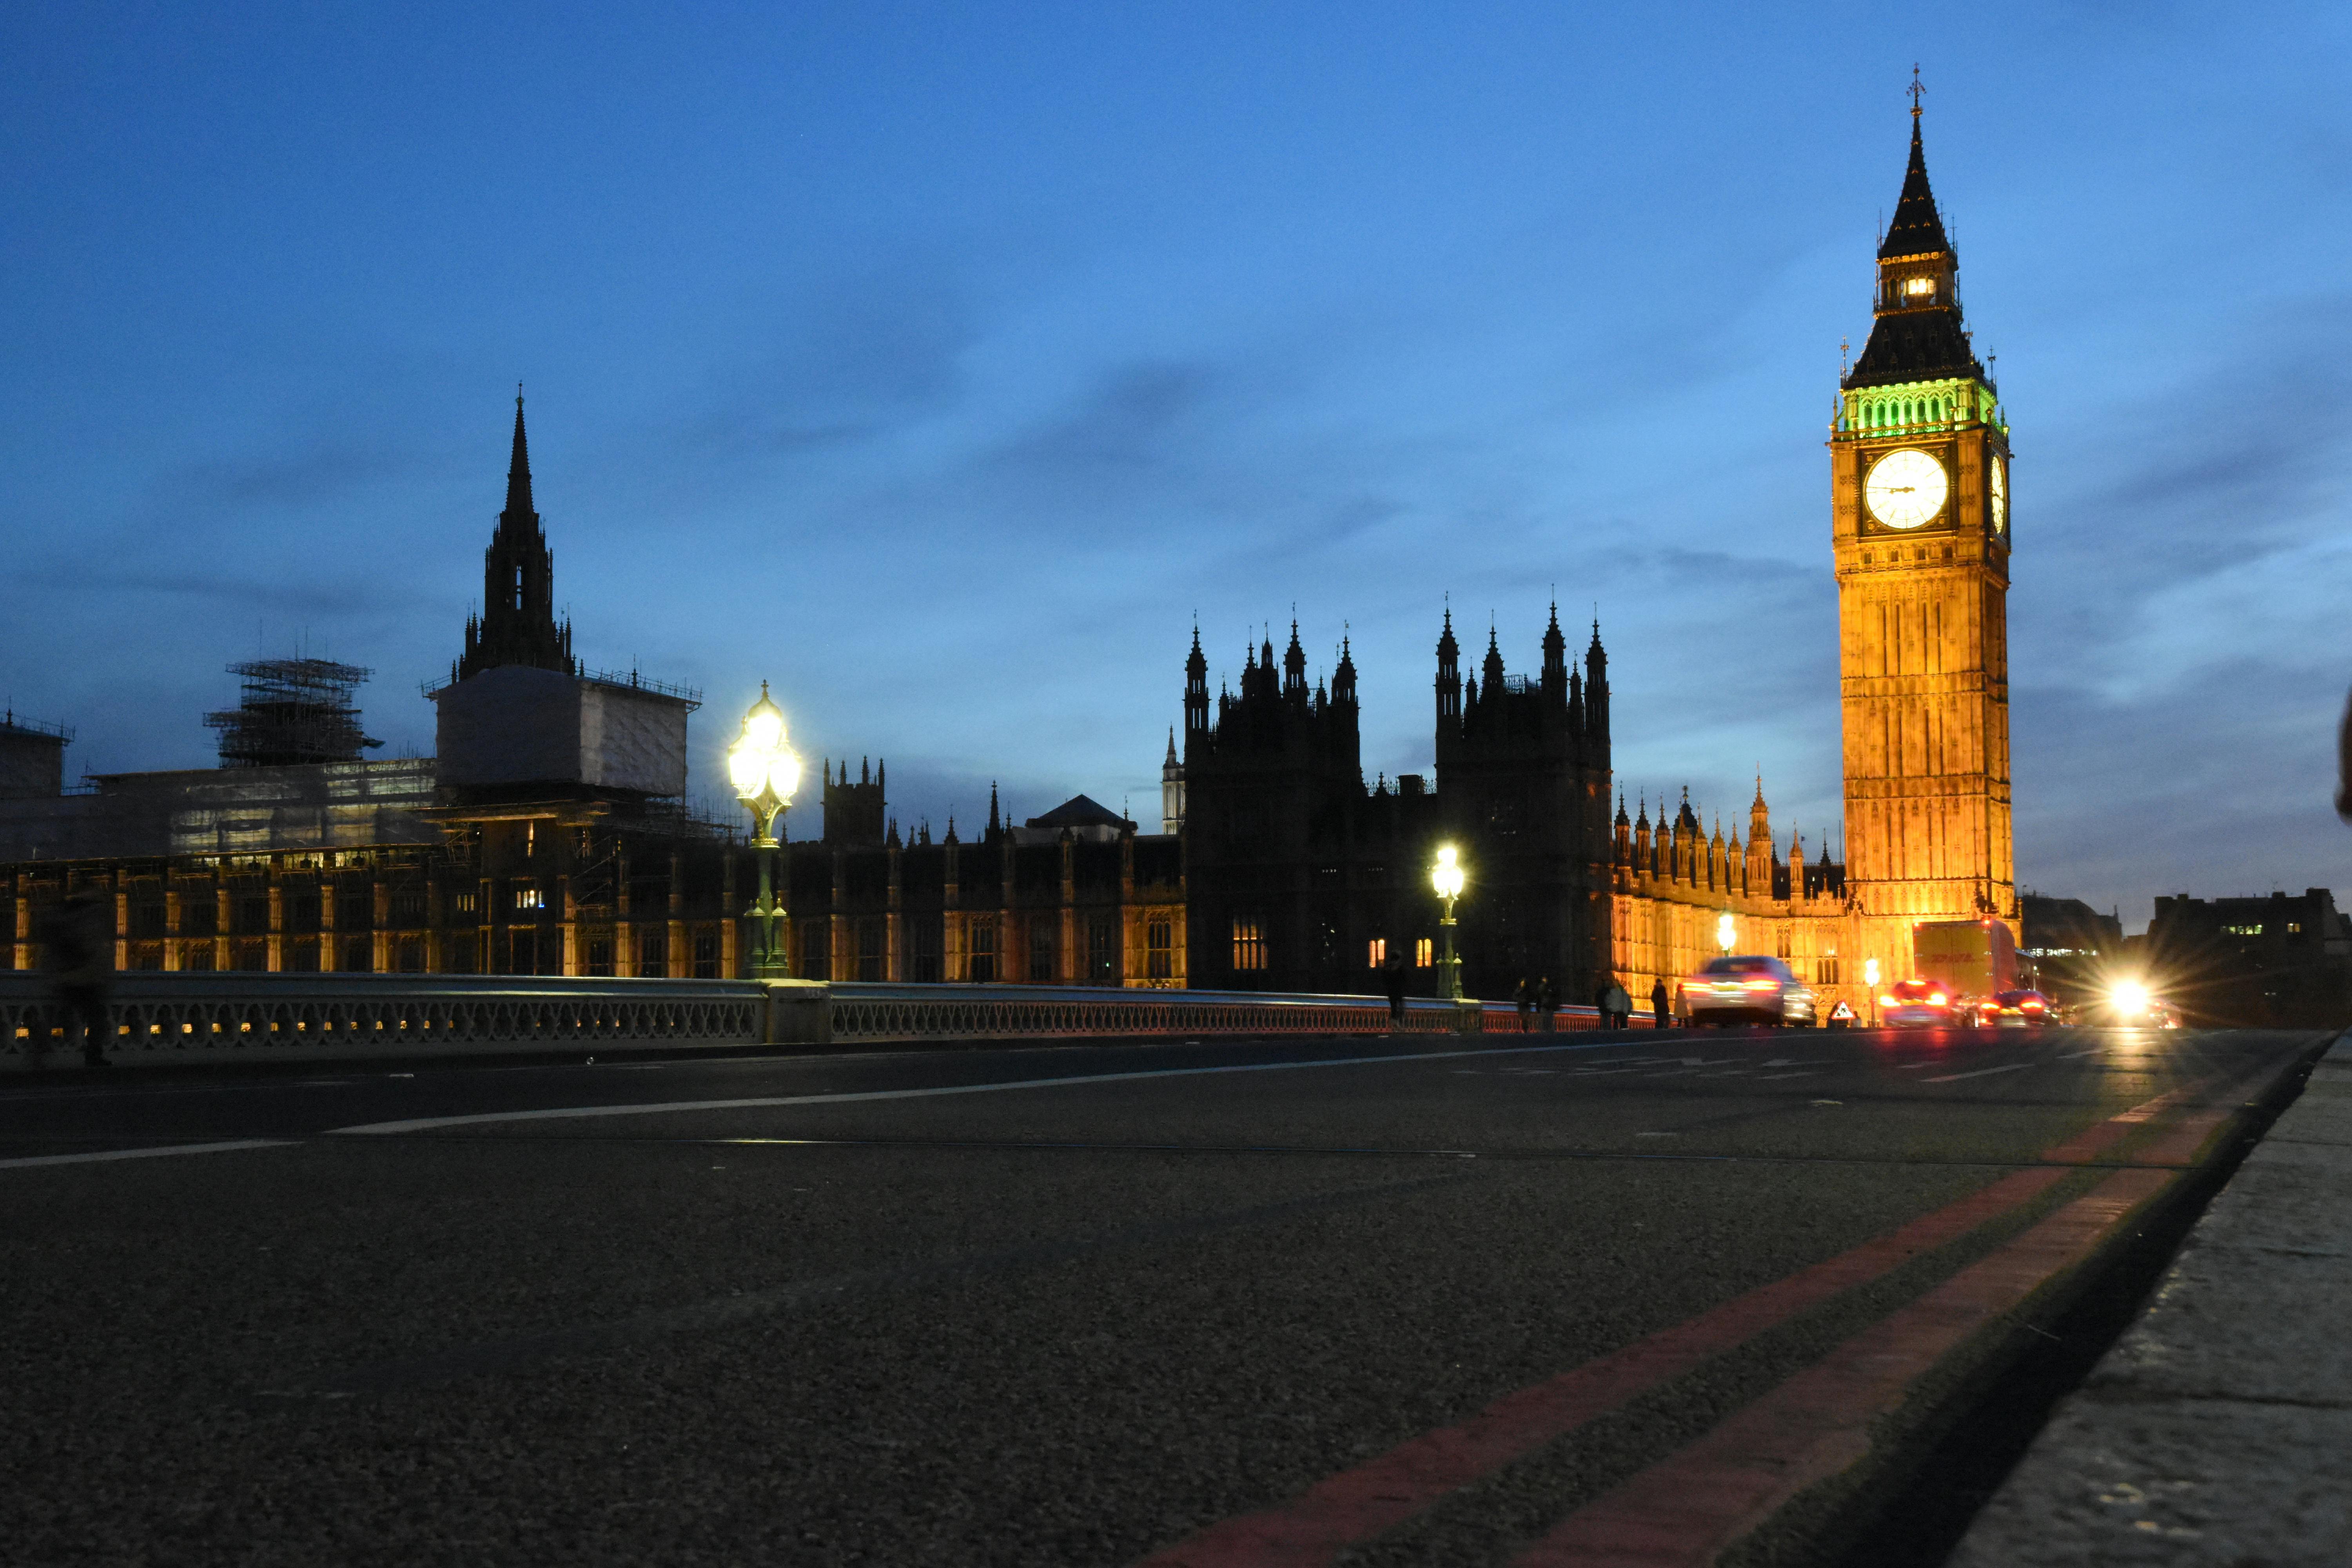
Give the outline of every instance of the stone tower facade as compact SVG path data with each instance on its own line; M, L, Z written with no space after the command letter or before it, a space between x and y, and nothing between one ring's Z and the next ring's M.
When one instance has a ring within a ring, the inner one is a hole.
M1916 100L1908 166L1898 206L1878 252L1874 322L1864 353L1843 379L1831 441L1833 544L1840 607L1846 887L1873 952L1908 966L1908 927L1922 921L2017 919L2011 828L2006 596L2010 583L2009 431L1992 379L1976 357L1961 315L1956 258L1928 185Z

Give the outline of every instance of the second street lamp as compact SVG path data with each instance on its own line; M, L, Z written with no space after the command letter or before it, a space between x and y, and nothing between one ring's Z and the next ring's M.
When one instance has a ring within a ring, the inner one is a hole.
M1463 995L1455 942L1454 902L1463 890L1465 879L1454 846L1441 846L1432 874L1432 886L1444 904L1440 924L1443 940L1441 981L1442 994L1450 1000L1461 1000Z
M784 717L770 698L764 680L760 699L746 714L740 734L727 752L730 779L738 797L752 814L755 832L751 842L759 866L759 892L747 915L757 922L750 968L753 978L783 978L790 969L777 942L777 921L782 910L774 893L773 864L779 842L773 832L776 820L787 808L799 782L800 760L786 742Z

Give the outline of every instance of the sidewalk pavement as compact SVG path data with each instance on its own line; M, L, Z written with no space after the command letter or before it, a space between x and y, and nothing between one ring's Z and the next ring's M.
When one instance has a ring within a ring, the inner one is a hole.
M2307 1086L2207 1209L2139 1320L2100 1363L2082 1389L2066 1399L1949 1560L1950 1568L2278 1567L2352 1563L2352 1032L2316 1064Z

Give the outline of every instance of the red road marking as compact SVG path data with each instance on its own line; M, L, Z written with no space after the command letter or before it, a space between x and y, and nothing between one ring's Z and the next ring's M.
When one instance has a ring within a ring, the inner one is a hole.
M1286 1503L1216 1523L1143 1560L1136 1568L1312 1568L1333 1562L1339 1552L1410 1520L1452 1493L1653 1388L1843 1292L1868 1282L2031 1201L2063 1177L2066 1165L2088 1162L2168 1110L2202 1093L2216 1080L2209 1079L2133 1107L2043 1152L2043 1165L2005 1176L1979 1192L1874 1240L1544 1382L1507 1394L1458 1425L1425 1433L1355 1468L1327 1478Z
M2116 1227L2177 1179L2176 1172L2133 1169L2119 1172L2004 1247L1846 1343L1685 1448L1578 1512L1511 1561L1514 1568L1701 1568L1805 1489L1850 1468L1871 1452L1870 1423L1897 1409L1911 1384L1969 1338L2025 1301L2049 1280L2087 1260Z

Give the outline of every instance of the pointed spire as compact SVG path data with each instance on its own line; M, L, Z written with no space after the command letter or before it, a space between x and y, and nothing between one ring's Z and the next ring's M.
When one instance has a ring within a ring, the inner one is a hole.
M572 673L576 670L567 623L558 623L552 607L552 563L533 502L522 399L519 387L505 510L499 515L484 564L484 593L480 616L467 619L457 675L462 679L494 667L520 665Z
M1000 831L1000 818L996 782L992 781L989 816L987 830L992 838Z
M1841 377L1842 387L1851 389L1955 377L1985 378L1962 321L1957 288L1957 258L1936 204L1926 170L1917 85L1915 74L1912 131L1906 174L1898 205L1877 251L1878 289L1873 330L1851 372Z
M525 521L535 521L524 416L524 401L519 382L506 505L503 516L512 518L518 525Z
M1179 762L1174 738L1174 729L1171 725L1169 730L1169 734L1166 752L1163 763L1163 768L1177 766Z
M1894 217L1877 253L1881 259L1947 252L1951 248L1932 194L1925 164L1920 109L1916 98L1911 112L1914 121L1905 181Z

